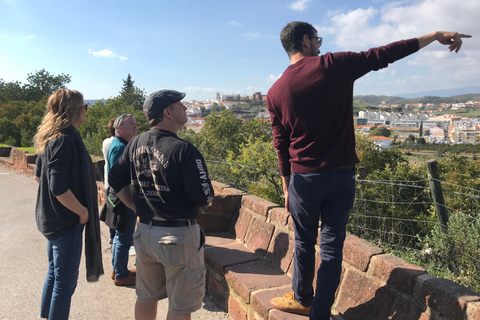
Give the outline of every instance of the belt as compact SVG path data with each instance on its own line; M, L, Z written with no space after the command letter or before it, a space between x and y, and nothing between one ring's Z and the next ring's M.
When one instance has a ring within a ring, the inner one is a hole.
M143 218L140 218L140 223L142 223L154 226L169 227L181 227L198 224L196 219L175 220L170 221L166 220L151 220Z

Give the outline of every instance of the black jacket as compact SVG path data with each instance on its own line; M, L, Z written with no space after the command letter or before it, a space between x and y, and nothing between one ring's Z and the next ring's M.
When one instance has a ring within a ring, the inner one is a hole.
M171 220L182 219L196 219L199 214L199 207L204 206L213 200L214 193L204 160L199 151L190 143L181 139L175 134L165 130L152 129L131 140L122 155L113 166L109 174L109 185L117 192L127 185L132 184L134 188L134 193L137 215L145 219L151 219L162 218Z

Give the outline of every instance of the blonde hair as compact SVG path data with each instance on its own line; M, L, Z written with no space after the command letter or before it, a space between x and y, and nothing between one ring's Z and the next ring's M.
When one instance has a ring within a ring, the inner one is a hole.
M37 132L33 139L35 148L37 153L43 153L43 152L48 141L55 138L65 129L72 125L72 122L79 117L84 106L83 101L83 95L79 92L75 90L61 89L52 94L49 98L47 103L45 115L41 123L38 127Z

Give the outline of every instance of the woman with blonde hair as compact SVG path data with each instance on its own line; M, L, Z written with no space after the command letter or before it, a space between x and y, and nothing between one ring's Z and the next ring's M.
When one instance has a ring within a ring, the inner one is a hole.
M36 220L38 229L47 239L48 270L42 294L40 317L52 320L68 319L70 310L71 299L77 284L82 247L82 235L86 224L85 249L88 281L97 281L103 270L101 252L96 183L94 178L92 161L77 129L80 124L85 122L88 106L84 103L82 94L76 90L60 89L51 95L48 100L45 115L34 138L34 144L38 155L35 175L39 184L36 208Z

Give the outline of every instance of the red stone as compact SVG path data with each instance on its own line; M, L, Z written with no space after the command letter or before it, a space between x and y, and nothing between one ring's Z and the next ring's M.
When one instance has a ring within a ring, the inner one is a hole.
M273 309L273 310L270 311L270 316L269 320L308 320L309 317L290 313L288 313Z
M291 214L284 208L278 207L279 208L274 208L270 209L269 214L269 216L270 222L282 224L280 225L287 225L289 215Z
M480 302L471 302L467 304L466 314L468 320L480 320Z
M294 252L295 246L295 240L293 239L293 235L284 232L277 229L275 231L268 249L267 258L270 261L276 266L280 268L286 273L293 259Z
M259 262L251 262L229 267L226 268L225 278L230 288L236 292L242 299L244 303L250 303L250 293L256 290L279 287L291 284L291 279L287 276L279 269L274 267L270 264L258 261Z
M286 294L292 290L291 286L288 287L280 288L272 290L265 290L257 292L252 295L251 304L252 308L262 317L265 319L268 319L269 310L273 308L270 304L270 299L277 297L282 297Z
M228 287L225 282L224 286L214 277L210 274L209 274L207 278L208 283L207 284L207 288L208 288L207 292L208 294L217 305L225 311L229 310L228 309L228 300L229 292Z
M389 284L393 286L400 291L409 294L413 294L413 291L416 277L426 273L423 268L407 263L404 259L387 254L372 256L371 263L372 273Z
M346 239L344 243L343 254L343 260L348 263L360 270L365 272L367 269L370 262L371 257L375 255L383 253L383 250L378 247L373 245L368 242L348 233L347 234Z
M241 243L238 240L229 244L222 246L213 246L205 248L205 264L209 266L214 272L220 275L224 275L226 267L247 262L258 260L261 257L255 253L251 250L247 248Z
M267 214L270 209L277 207L279 207L279 205L263 199L259 197L251 195L247 195L242 197L242 207L247 208L267 218Z
M253 250L257 253L261 255L265 255L271 240L274 229L273 225L263 220L257 218L253 218L252 222L247 232L245 239L245 243L247 247Z
M389 291L382 287L380 283L369 277L364 273L355 269L350 268L345 271L342 282L342 286L338 291L336 305L336 310L346 319L385 319L393 302L393 294ZM371 317L376 314L375 318Z
M479 301L480 297L479 295L449 280L432 277L422 282L420 289L417 294L417 298L424 302L430 309L440 317L447 319L463 319L469 303Z
M239 302L234 298L231 295L228 300L228 311L230 319L235 320L247 320L247 312L240 302Z
M240 208L238 220L236 222L234 227L235 233L236 238L241 240L242 242L245 240L245 236L250 225L250 224L252 217L252 213L249 209L241 208Z

